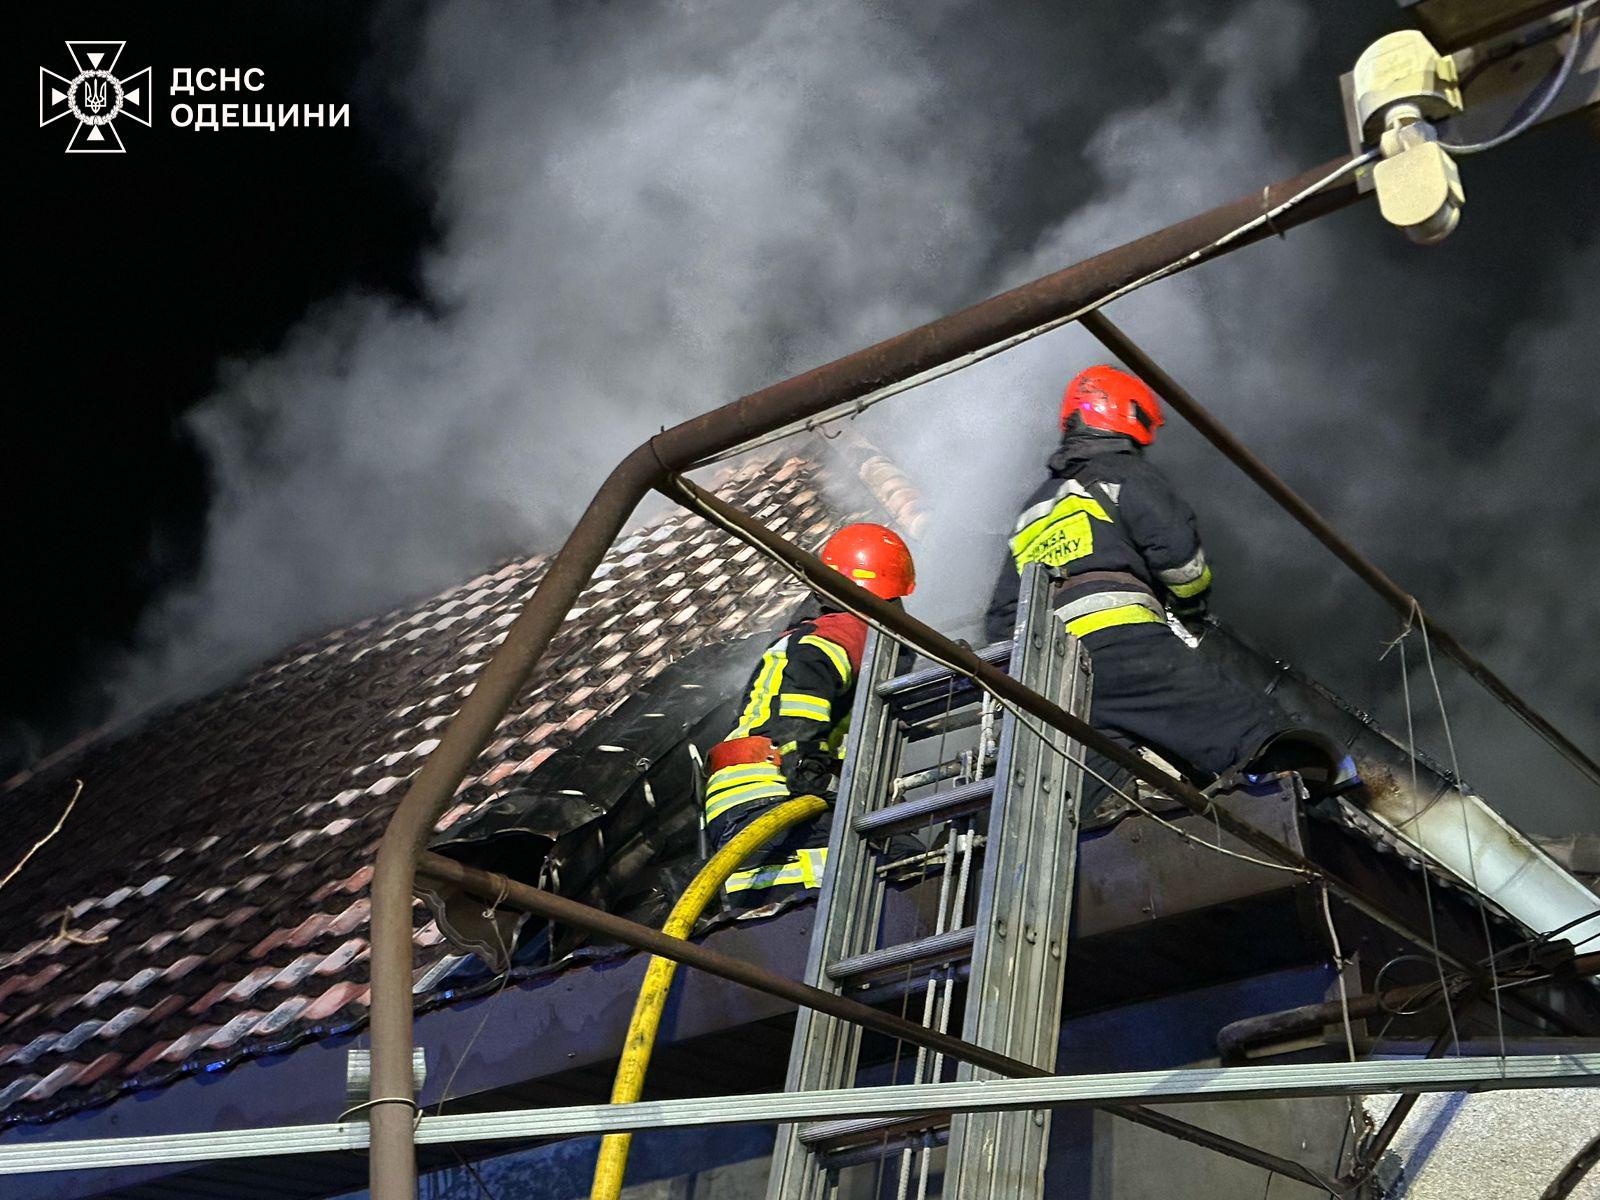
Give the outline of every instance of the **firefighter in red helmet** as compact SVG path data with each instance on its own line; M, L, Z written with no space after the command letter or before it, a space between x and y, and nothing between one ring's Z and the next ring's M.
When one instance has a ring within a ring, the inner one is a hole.
M1034 492L1016 521L1009 552L988 616L988 632L994 640L1011 636L1020 570L1032 562L1044 563L1057 579L1053 599L1058 615L1088 651L1095 671L1091 716L1094 726L1126 746L1147 746L1195 778L1207 779L1240 764L1291 722L1275 701L1228 675L1184 644L1167 625L1167 610L1187 622L1204 617L1212 577L1192 510L1143 454L1164 422L1159 400L1138 377L1101 364L1078 373L1067 387L1061 412L1062 441L1049 461L1049 478ZM1120 785L1126 774L1102 755L1090 754L1090 766ZM1084 789L1091 805L1107 795L1104 786L1088 780Z
M762 814L793 796L829 794L843 754L850 711L867 631L865 621L820 596L810 598L787 629L767 648L745 687L738 725L709 754L705 813L707 834L715 849ZM892 601L910 594L915 588L914 563L904 540L883 525L863 523L842 527L829 538L818 554L823 562L874 595ZM762 850L759 861L732 875L726 886L736 902L746 905L764 903L791 887L818 887L827 855L829 815L800 826Z

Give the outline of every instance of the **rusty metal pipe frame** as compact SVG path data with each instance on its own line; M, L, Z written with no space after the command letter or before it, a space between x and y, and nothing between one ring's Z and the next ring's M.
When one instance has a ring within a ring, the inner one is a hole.
M1253 1050L1267 1049L1320 1032L1328 1026L1338 1024L1347 1016L1352 1022L1396 1013L1422 1000L1426 1008L1445 995L1436 981L1350 997L1347 1002L1331 1001L1245 1018L1222 1027L1217 1034L1217 1048L1224 1061L1245 1057Z
M1341 1182L1352 1190L1366 1183L1377 1169L1385 1153L1419 1099L1417 1094L1401 1095L1381 1126L1366 1144L1356 1148L1356 1157L1350 1170L1341 1177ZM1456 1020L1463 1017L1480 997L1485 986L1482 982L1472 983L1459 997L1447 996L1444 1001L1448 1012L1425 1056L1430 1059L1441 1057L1456 1037Z
M1219 421L1183 387L1100 311L1085 314L1079 322L1259 487L1341 561L1409 625L1418 618L1425 623L1425 635L1470 676L1593 783L1600 784L1600 765L1522 698L1423 608L1420 602L1372 562Z
M1009 1078L1048 1078L1054 1073L846 997L804 984L767 969L584 904L427 851L418 862L419 874L453 884L483 900L507 905L657 955L803 1007L809 1008ZM1335 1182L1298 1163L1209 1131L1143 1105L1107 1104L1107 1112L1320 1189L1335 1190Z
M412 1074L411 921L415 865L436 821L628 518L648 490L704 458L1081 310L1125 286L1198 252L1341 167L1343 157L745 397L660 433L625 457L597 492L413 782L388 823L377 854L371 889L371 963L372 1135L370 1183L373 1200L413 1200L415 1193ZM1354 203L1363 195L1352 182L1317 193L1275 219L1275 229L1283 231ZM1201 261L1260 240L1274 231L1262 226L1196 258Z
M1308 857L1219 806L1188 781L1169 774L980 658L969 647L952 641L895 604L871 595L733 506L679 475L669 486L669 494L795 572L813 590L861 614L902 641L960 671L988 691L1050 727L1066 732L1083 745L1096 749L1146 783L1200 815L1281 866L1299 872L1308 880L1321 880L1352 907L1418 945L1431 946L1428 936L1391 914L1355 884L1334 875ZM1441 950L1442 960L1476 978L1481 972L1477 965Z
M1437 980L1349 997L1348 1001L1329 1001L1241 1019L1222 1027L1217 1034L1217 1048L1224 1060L1245 1056L1252 1050L1310 1035L1340 1022L1347 1013L1352 1021L1381 1016L1417 1015L1446 996ZM1558 980L1576 980L1600 972L1600 952L1576 956L1547 973L1524 979L1501 977L1503 991ZM1464 995L1471 987L1465 980L1458 980L1450 990L1462 989ZM1465 1012L1465 1002L1456 1000L1457 1012ZM1403 1011L1419 1002L1424 1002L1410 1014Z

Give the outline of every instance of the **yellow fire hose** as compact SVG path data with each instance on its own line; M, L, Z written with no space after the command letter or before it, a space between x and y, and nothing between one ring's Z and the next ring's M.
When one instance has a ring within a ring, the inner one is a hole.
M826 812L829 804L819 796L802 796L785 802L751 823L711 857L678 900L663 927L664 934L681 939L687 938L706 907L728 879L757 849L791 827ZM610 1103L625 1104L639 1100L663 1011L678 963L669 959L652 956L641 985L617 1071ZM631 1145L631 1133L605 1135L596 1164L591 1200L618 1200Z

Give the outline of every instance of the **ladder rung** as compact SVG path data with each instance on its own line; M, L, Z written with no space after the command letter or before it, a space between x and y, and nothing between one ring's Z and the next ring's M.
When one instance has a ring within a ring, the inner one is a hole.
M906 692L950 677L956 673L944 666L932 666L889 679L877 686L877 694L885 698L900 695ZM1013 641L1005 640L974 651L978 658L991 664L1008 661Z
M828 1170L839 1170L880 1161L908 1150L915 1151L928 1145L941 1146L948 1144L951 1132L947 1126L929 1131L885 1135L866 1143L837 1150L818 1148L815 1152L818 1164Z
M886 1116L820 1121L802 1125L797 1130L800 1141L814 1150L841 1143L858 1141L876 1135L875 1143L881 1142L881 1136L886 1132L901 1133L949 1128L949 1115L921 1114L910 1116Z
M926 976L910 978L887 979L874 983L870 983L852 990L851 997L862 1003L878 1006L899 998L918 989L925 989L927 982ZM939 973L941 980L946 978L965 983L970 976L971 962L967 960L947 968Z
M968 926L909 942L883 948L840 960L827 967L828 977L836 983L845 983L907 966L924 965L960 959L969 956L973 945L975 929Z
M854 830L863 837L875 837L895 834L982 810L988 806L994 789L994 779L990 777L916 799L891 804L864 814L854 821Z

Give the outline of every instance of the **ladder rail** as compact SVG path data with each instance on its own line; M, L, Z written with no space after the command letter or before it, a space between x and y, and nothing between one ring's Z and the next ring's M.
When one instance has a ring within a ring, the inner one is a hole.
M881 916L882 889L872 886L873 857L869 844L851 828L856 797L885 792L899 754L888 749L892 716L878 688L891 677L900 654L897 642L871 630L863 652L851 715L850 742L835 802L824 885L819 895L805 977L815 985L837 992L841 989L827 978L826 965L869 950ZM785 1091L804 1091L826 1086L832 1079L853 1076L860 1043L860 1028L809 1009L798 1010ZM773 1200L820 1198L816 1170L798 1135L798 1127L791 1124L778 1128L767 1194ZM868 904L853 903L860 896L872 897Z
M835 805L828 856L806 968L808 983L836 992L883 989L885 976L902 973L925 991L924 1016L941 1029L949 1018L952 988L965 976L964 1039L1050 1069L1055 1063L1076 857L1081 770L1061 757L1067 736L1051 729L1044 738L1005 708L999 713L993 777L983 778L983 747L972 753L968 770L979 777L939 790L945 773L898 774L902 753L934 729L968 728L984 693L957 673L936 666L895 674L901 651L892 638L873 632L866 643L852 711L849 750ZM942 1142L947 1147L942 1196L1041 1200L1049 1127L1048 1112L967 1113L928 1125L927 1119L787 1125L778 1130L767 1200L826 1200L841 1170L873 1160L898 1161L903 1192L918 1154L917 1195L926 1194L930 1151ZM1015 637L981 652L991 662L1009 661L1009 674L1086 718L1091 687L1087 659L1051 609L1049 572L1035 565L1023 574ZM891 836L943 824L962 858L959 886L944 875L938 928L906 942L885 945L884 901L889 883L880 863ZM795 1091L855 1086L861 1046L861 1030L847 1022L807 1010L797 1015L786 1087ZM940 1077L939 1057L917 1056L918 1079ZM907 791L935 790L907 799L893 784L917 780ZM967 894L947 913L946 895ZM861 1142L881 1131L881 1146ZM959 1079L979 1077L963 1065ZM981 708L986 730L992 710Z
M1082 771L1057 753L1067 748L1066 736L1047 728L1043 739L1032 727L1013 718L1002 724L990 828L1004 831L997 844L993 834L985 864L986 884L978 913L963 1037L1051 1070L1055 1065L1077 849L1077 811ZM1042 1196L1050 1114L1039 1111L957 1116L951 1122L945 1195L996 1200ZM1074 713L1087 713L1090 687L1087 659L1051 609L1051 579L1037 566L1023 575L1009 674L1036 690L1059 700ZM962 1066L958 1079L982 1078Z

